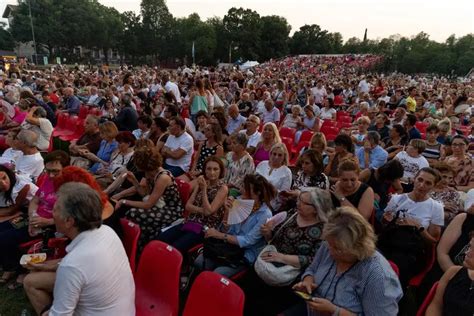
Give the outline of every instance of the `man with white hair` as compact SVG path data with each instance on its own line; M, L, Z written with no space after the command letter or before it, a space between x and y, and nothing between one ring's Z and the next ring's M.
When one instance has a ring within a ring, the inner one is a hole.
M38 134L30 130L21 130L16 139L18 149L24 154L16 161L16 170L21 173L30 176L34 180L43 172L44 166L44 162L42 157L40 153L37 148Z
M72 87L68 87L64 89L65 102L64 100L64 111L69 112L67 113L77 115L79 112L81 101L74 95L74 91Z

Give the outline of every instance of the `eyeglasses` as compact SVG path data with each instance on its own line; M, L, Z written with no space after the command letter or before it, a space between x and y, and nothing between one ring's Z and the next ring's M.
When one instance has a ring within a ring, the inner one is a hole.
M301 199L301 193L298 197L298 201L305 205L311 206L314 207L314 205L312 203L306 202Z
M463 147L467 145L464 143L452 143L451 146L454 147Z
M61 172L61 170L59 169L48 169L46 168L45 167L44 172L50 175L52 175L56 176L60 174Z

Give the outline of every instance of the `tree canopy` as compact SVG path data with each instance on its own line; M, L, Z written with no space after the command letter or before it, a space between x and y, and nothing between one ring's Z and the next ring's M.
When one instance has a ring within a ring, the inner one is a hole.
M261 62L273 58L278 58L289 55L310 54L369 53L378 54L385 56L382 70L389 71L395 70L407 73L432 72L448 74L454 73L464 75L474 66L474 34L469 34L458 39L454 34L443 43L431 40L428 34L422 32L410 38L395 35L387 38L373 40L367 37L367 29L363 35L363 39L353 37L344 42L341 33L332 33L316 24L304 25L290 37L291 27L283 16L261 16L255 11L243 8L231 8L223 18L215 17L203 21L198 14L192 14L187 17L175 18L169 11L165 0L142 0L140 14L128 11L120 13L113 8L102 5L96 0L36 0L30 2L38 53L44 53L52 57L58 56L66 57L71 61L76 61L78 57L74 49L79 46L95 50L102 50L105 56L109 49L119 52L125 62L156 64L165 61L190 64L192 60L192 47L194 42L196 64L212 65L218 62L256 60ZM3 24L0 28L0 49L12 49L15 42L28 42L32 40L28 6L25 1L19 1L18 7L13 11L13 21L8 31Z

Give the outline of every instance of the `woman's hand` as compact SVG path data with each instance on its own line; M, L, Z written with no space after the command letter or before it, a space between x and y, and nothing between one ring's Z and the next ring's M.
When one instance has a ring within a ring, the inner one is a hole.
M233 205L235 198L231 196L227 198L224 204L224 207L226 211L230 210L233 206Z
M312 276L306 276L302 281L295 284L292 288L294 290L298 291L305 292L311 295L314 290L315 288L316 290L316 285Z
M261 225L260 231L263 236L267 238L271 237L272 234L273 224L271 221Z
M203 177L202 175L197 178L197 182L199 187L202 191L207 190L207 183L204 177L204 175Z
M124 205L125 205L125 201L127 200L118 200L115 205L114 209L117 210Z
M216 238L221 235L221 232L220 232L214 228L209 228L205 233L205 238L212 238L210 237Z
M30 217L29 226L36 228L41 228L52 225L50 220L42 217L40 216L35 216L31 218Z
M285 255L281 253L272 251L267 251L261 255L262 260L266 262L274 262L285 263L284 258Z
M422 227L421 226L420 222L416 219L411 217L408 217L404 218L398 218L397 221L397 225L404 226L413 226L418 228Z
M339 188L338 182L336 182L336 184L332 186L331 185L330 192L339 200L340 200L345 197L342 193L340 189Z
M328 313L332 315L336 310L337 306L335 305L330 301L326 299L320 298L312 298L312 300L306 302L308 303L309 308L315 311Z
M135 176L133 172L129 171L128 171L126 172L121 176L127 177L126 178L127 180L133 184L138 183L138 181Z

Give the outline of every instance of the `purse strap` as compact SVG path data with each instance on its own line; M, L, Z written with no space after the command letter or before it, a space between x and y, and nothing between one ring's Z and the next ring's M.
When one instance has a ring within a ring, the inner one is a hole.
M274 234L272 238L268 243L269 244L271 244L273 240L277 237L282 230L292 219L296 217L297 213L296 211L286 222L282 224L275 234Z

